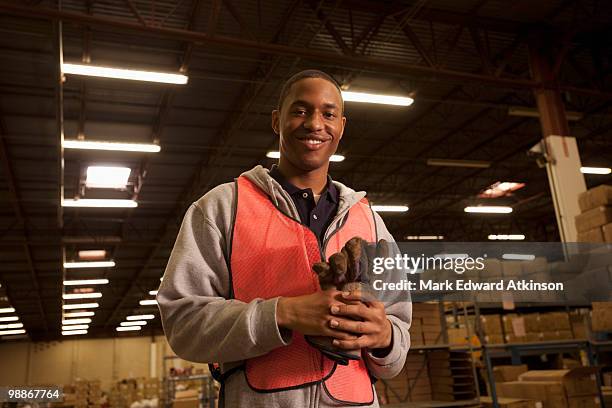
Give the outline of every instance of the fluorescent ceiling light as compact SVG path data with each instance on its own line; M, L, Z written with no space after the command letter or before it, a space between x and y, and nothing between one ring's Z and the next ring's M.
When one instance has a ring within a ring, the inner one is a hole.
M149 295L154 296L156 296L158 292L157 290L151 290L153 291L149 291Z
M12 329L16 329L24 327L22 323L10 323L8 324L0 324L0 330Z
M148 324L146 323L148 322L144 320L141 320L137 321L130 321L122 322L121 321L120 326L130 327L128 326L140 326Z
M18 321L19 319L19 317L17 316L7 316L5 317L0 317L0 322Z
M73 299L87 299L100 298L102 297L102 293L98 292L94 292L92 293L79 293L63 294L62 298L68 300Z
M140 326L119 326L121 327L116 327L116 331L136 331L141 330L142 327Z
M8 335L23 334L27 332L23 329L19 329L17 330L4 330L0 331L0 336Z
M65 269L84 268L106 268L115 266L115 261L93 261L91 262L66 262L63 264ZM84 281L83 279L79 281Z
M86 260L90 261L95 260L102 260L106 258L106 250L82 250L78 251L78 258L82 260Z
M127 316L126 319L127 321L142 320L147 320L154 319L155 317L155 315L151 314L143 314L141 315L135 315Z
M141 300L139 303L139 304L144 306L149 305L157 305L157 301L154 299L148 299L146 300Z
M526 183L512 182L496 182L490 186L477 196L483 198L495 198L502 197L508 195L512 192L520 189L524 187Z
M535 108L515 106L508 107L508 115L510 116L539 118L540 116L539 110ZM566 111L565 114L567 120L572 121L577 121L583 118L583 114L575 111Z
M90 327L88 326L90 325L84 324L80 325L74 325L62 326L62 330L66 331L75 330L86 330Z
M76 207L99 208L134 208L138 206L137 202L133 200L125 199L62 199L62 207Z
M64 304L63 307L64 310L77 309L97 308L99 307L99 303L82 303L78 304Z
M525 235L521 234L492 234L488 236L489 241L490 240L523 240L525 239Z
M85 312L73 312L65 313L64 312L63 317L68 318L85 317L92 316L96 315L94 314L96 313L89 311Z
M66 336L69 335L78 335L87 334L87 330L70 330L66 331L62 331L62 335Z
M406 236L405 239L408 240L443 240L445 236L439 235L416 235L414 236Z
M86 324L90 324L92 320L89 318L84 318L80 319L75 319L63 320L62 323L64 325L73 325Z
M184 85L189 80L187 76L179 74L148 71L115 68L91 65L87 64L80 64L62 63L62 73L69 74L89 76L109 78L154 82L176 84Z
M469 206L465 207L464 211L468 213L494 213L505 214L510 213L513 211L512 207L502 206Z
M7 307L9 308L0 308L0 313L14 313L15 311L15 309L11 307Z
M341 155L337 155L335 154L331 156L330 155L329 161L332 162L340 162L345 160L345 156ZM266 153L266 157L273 159L279 159L280 157L280 152L278 151L270 151Z
M404 205L372 205L372 210L376 211L377 212L405 212L409 210L409 207Z
M86 187L91 188L101 188L122 189L126 188L129 178L131 172L131 168L125 167L97 166L90 166L87 168Z
M116 142L95 141L77 140L63 140L63 148L75 149L96 150L118 151L137 152L156 153L161 150L160 146L155 144L120 143Z
M106 284L110 283L108 279L87 279L83 280L71 280L63 281L64 286L70 286L89 285L97 285Z
M454 167L477 168L488 168L491 166L491 162L485 161L471 160L449 159L441 159L431 158L427 160L427 165L431 166Z
M531 254L504 254L503 253L502 258L506 260L517 260L532 261L536 259L535 255Z
M357 102L366 103L383 104L405 106L409 106L413 104L414 100L413 98L409 97L375 94L359 92L342 91L342 97L345 102Z
M581 167L580 169L581 173L586 174L593 174L606 175L611 173L612 169L611 168L599 167Z

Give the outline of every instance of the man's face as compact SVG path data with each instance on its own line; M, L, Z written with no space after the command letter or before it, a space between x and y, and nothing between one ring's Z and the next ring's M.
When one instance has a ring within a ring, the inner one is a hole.
M272 126L275 132L280 135L280 150L281 160L287 160L295 167L304 171L312 171L328 165L330 156L335 153L344 130L346 119L343 115L341 97L336 87L328 81L320 78L306 78L298 81L292 85L289 92L280 109L272 112Z

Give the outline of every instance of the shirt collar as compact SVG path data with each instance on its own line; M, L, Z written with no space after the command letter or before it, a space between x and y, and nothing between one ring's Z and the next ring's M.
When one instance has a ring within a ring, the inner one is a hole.
M275 163L270 170L270 176L276 180L286 192L292 195L311 189L300 189L289 182L282 174L278 168L278 167ZM339 198L337 189L333 183L331 177L328 175L327 177L328 181L326 186L324 190L321 194L322 197L326 197L330 202L337 203Z

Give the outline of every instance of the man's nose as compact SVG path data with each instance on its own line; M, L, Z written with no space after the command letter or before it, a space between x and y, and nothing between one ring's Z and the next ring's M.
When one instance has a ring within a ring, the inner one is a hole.
M311 130L314 131L322 130L323 128L323 122L321 117L319 113L315 112L311 113L313 114L308 115L304 124L306 128Z

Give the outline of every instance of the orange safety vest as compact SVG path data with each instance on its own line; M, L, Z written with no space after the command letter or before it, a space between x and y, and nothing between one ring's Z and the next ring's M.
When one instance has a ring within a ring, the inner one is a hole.
M269 299L280 296L297 296L309 294L321 290L316 273L312 269L312 265L339 251L350 238L358 235L369 242L376 242L376 230L372 212L367 201L363 199L349 210L340 228L320 246L317 237L308 227L289 217L276 208L267 195L246 177L242 176L237 179L237 202L231 248L231 274L233 294L236 299L247 302L257 298ZM374 392L364 360L351 360L347 366L339 365L308 344L302 334L294 332L291 345L277 348L264 355L247 360L244 368L247 382L252 389L261 392L271 392L299 388L322 382L324 387L331 398L339 402L366 406L373 402Z

